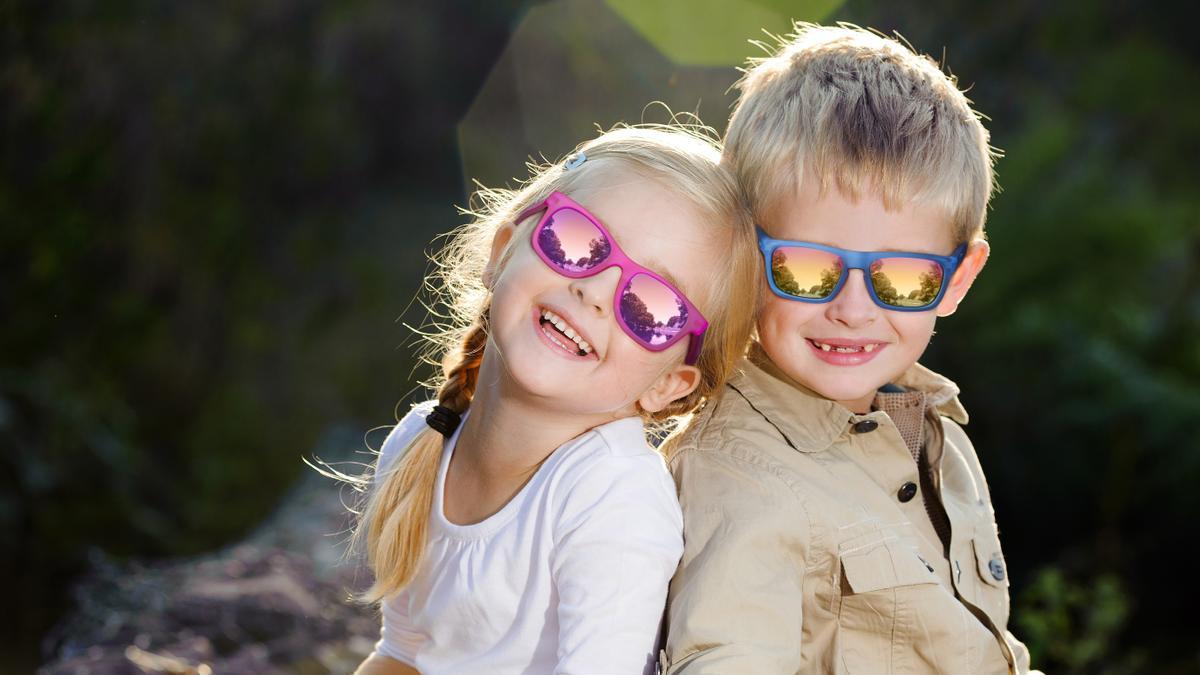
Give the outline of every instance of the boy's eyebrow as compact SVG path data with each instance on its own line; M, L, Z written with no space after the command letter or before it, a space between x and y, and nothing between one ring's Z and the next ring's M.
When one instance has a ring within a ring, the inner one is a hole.
M862 252L877 253L915 253L925 255L946 255L945 253L934 251L923 251L911 248L901 248L883 247L885 248L872 249ZM812 244L816 244L842 250L857 250L855 249L845 249L823 241L780 239L776 241L787 243Z

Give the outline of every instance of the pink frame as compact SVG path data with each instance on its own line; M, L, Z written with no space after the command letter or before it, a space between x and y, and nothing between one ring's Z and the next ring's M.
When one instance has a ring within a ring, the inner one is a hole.
M597 218L576 202L560 192L554 191L542 202L526 210L517 218L516 223L520 223L539 211L544 211L537 224L531 230L531 244L533 249L546 265L561 275L570 278L584 278L598 274L615 265L622 271L613 298L613 311L619 327L638 344L648 350L656 352L668 349L686 336L691 337L684 363L692 366L698 359L708 323L699 310L681 291L661 276L630 259L618 246L615 239ZM632 278L639 274L644 274L664 285L680 298L688 312L688 319L675 336L660 345L649 345L628 326L621 314L620 303L622 291ZM564 208L569 208L584 216L607 238L611 252L605 260L594 268L578 272L566 270L554 263L542 250L538 243L538 234L551 215Z

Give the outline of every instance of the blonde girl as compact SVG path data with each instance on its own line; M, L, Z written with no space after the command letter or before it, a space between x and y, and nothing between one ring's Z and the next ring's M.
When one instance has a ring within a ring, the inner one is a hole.
M673 485L660 456L645 440L644 424L691 411L722 384L749 337L754 309L756 251L751 228L712 141L695 131L673 127L626 127L585 142L567 161L543 167L520 190L480 192L474 221L456 233L439 261L439 284L460 327L443 335L443 378L435 400L415 406L395 427L383 445L355 535L376 577L365 598L382 602L383 636L358 673L652 673L666 590L682 550L681 516Z

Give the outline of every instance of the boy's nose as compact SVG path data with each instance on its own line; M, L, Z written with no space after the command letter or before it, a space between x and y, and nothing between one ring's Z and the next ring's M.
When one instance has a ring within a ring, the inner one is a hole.
M826 313L830 320L852 328L857 328L869 325L877 318L880 310L872 299L866 286L866 278L863 270L851 269L848 274L846 281L836 297L826 305Z
M571 280L569 287L572 294L583 306L585 310L601 317L607 317L611 312L617 284L621 275L620 268L612 267L595 275Z

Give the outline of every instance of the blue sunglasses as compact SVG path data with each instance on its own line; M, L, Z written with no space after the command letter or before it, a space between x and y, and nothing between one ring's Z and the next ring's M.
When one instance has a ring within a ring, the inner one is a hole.
M763 254L767 279L773 294L785 299L813 303L830 302L843 288L850 269L862 270L871 299L881 308L898 311L924 311L937 306L944 294L950 280L965 256L967 244L963 243L949 256L889 251L861 252L799 241L772 239L758 226L757 231L760 250Z

